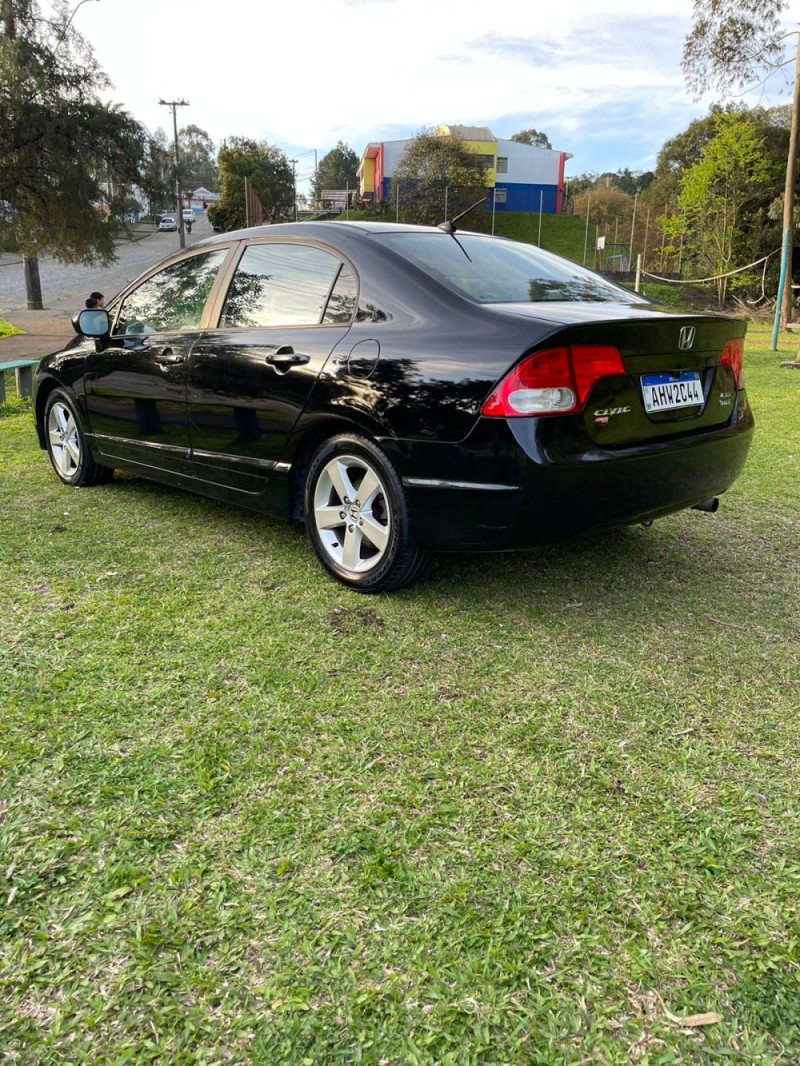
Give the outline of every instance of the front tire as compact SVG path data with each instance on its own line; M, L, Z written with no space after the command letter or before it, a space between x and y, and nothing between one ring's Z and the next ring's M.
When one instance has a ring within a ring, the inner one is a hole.
M47 450L53 469L63 483L75 487L88 487L108 481L113 475L113 469L97 464L91 455L84 433L77 416L74 403L64 391L56 390L47 399L44 418Z
M419 577L427 564L429 556L417 546L409 509L400 478L389 460L377 445L359 434L341 434L323 443L312 458L306 478L304 504L308 536L322 565L332 576L352 590L363 593L387 592L409 585Z

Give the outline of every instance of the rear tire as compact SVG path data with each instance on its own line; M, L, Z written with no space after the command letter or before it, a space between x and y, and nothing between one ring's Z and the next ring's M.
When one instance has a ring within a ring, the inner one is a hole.
M417 546L408 505L400 478L386 455L369 439L357 434L341 434L323 443L313 456L306 476L304 507L308 536L321 563L330 574L353 591L364 593L388 592L409 585L421 575L429 560L429 555Z
M113 476L113 469L96 463L91 454L72 399L63 390L56 390L47 398L44 417L47 450L53 469L63 483L75 487L87 487L106 482Z

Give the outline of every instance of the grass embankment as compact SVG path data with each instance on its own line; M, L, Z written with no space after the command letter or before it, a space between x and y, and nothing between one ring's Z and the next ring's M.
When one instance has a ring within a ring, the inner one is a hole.
M2 794L0 825L0 1045L7 1060L22 1063L472 1064L785 1063L800 1061L800 783L798 604L800 600L800 374L779 369L762 330L750 342L747 374L759 428L747 469L714 516L692 513L531 555L442 557L418 587L389 597L360 599L327 580L297 529L132 478L78 492L60 486L35 443L28 405L5 405L0 430Z
M496 212L494 220L494 231L496 235L534 244L578 263L583 263L585 242L585 221L574 216L543 214L540 221L539 215L526 212ZM475 209L458 224L464 229L488 233L492 230L492 216L490 212ZM378 215L364 211L350 211L348 216L350 221L379 221L394 222L391 212ZM591 268L593 251L589 247L587 265ZM343 220L345 215L340 215L338 219Z

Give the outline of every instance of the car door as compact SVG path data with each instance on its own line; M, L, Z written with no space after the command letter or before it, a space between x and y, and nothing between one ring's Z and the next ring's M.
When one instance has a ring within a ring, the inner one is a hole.
M179 473L192 474L186 396L187 368L192 347L198 338L205 305L219 269L228 254L227 247L183 258L154 274L125 296L116 312L111 339L106 349L88 354L85 367L85 394L91 432L103 456Z
M356 304L356 278L351 268L328 250L310 243L284 239L254 241L244 248L220 310L218 330L205 332L193 346L188 371L188 404L190 437L196 474L204 480L247 492L262 492L322 368L334 348L348 332Z

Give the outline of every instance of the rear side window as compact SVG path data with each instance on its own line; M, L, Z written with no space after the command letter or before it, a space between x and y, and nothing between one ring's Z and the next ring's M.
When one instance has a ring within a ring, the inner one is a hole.
M221 325L225 327L263 327L319 324L332 287L342 265L340 260L323 250L310 246L277 243L250 245L243 254L230 285L223 311Z
M227 249L197 255L173 264L151 277L126 297L121 305L114 333L140 334L160 331L199 328L205 304L217 273L227 254Z
M342 265L341 269L329 298L323 319L325 324L344 323L351 322L355 313L357 297L357 283L355 275L348 266Z
M392 249L450 288L480 303L577 301L582 302L647 302L640 297L575 264L530 245L467 233L451 235L442 233L400 233L380 235Z

